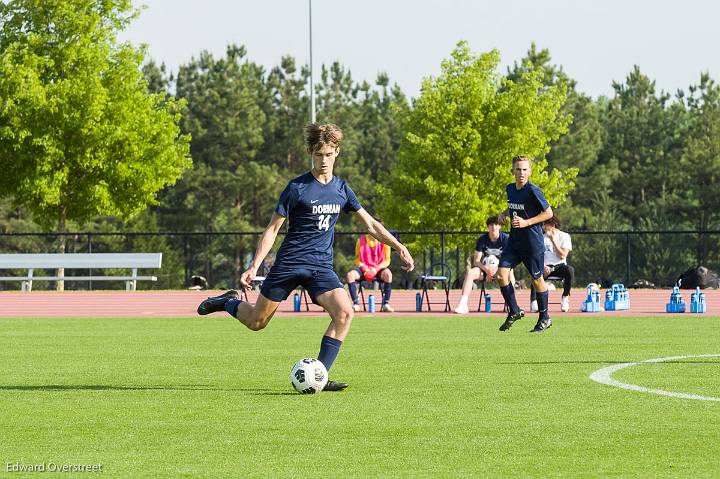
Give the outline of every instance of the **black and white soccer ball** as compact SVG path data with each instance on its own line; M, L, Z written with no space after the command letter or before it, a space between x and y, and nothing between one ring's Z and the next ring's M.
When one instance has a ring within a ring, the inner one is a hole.
M293 367L290 374L290 381L295 390L303 394L313 394L322 391L328 380L328 373L322 362L314 358L305 358L298 361Z
M497 269L499 265L499 259L497 256L493 255L485 255L482 260L482 264L490 269Z

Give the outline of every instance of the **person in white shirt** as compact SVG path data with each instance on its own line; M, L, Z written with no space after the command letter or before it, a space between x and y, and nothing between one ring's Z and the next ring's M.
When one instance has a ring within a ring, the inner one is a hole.
M572 250L572 242L569 234L560 230L561 225L559 220L556 215L543 223L544 237L544 278L551 276L554 278L560 278L563 282L563 293L561 301L561 311L565 312L569 311L570 307L569 298L574 277L574 269L567 264L567 257ZM537 304L535 290L531 288L531 311L537 311Z

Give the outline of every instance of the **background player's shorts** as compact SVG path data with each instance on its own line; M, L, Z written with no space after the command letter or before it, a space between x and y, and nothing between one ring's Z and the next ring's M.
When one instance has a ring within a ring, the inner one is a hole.
M538 279L543 275L544 267L544 250L533 254L529 252L517 252L509 244L508 247L504 248L501 254L499 264L499 268L513 268L522 262L528 270L533 279Z
M321 294L328 291L339 288L344 288L334 271L328 269L280 268L273 267L270 271L262 285L261 290L261 294L272 301L279 302L286 299L292 291L299 286L303 286L308 292L313 303L316 303L316 297Z

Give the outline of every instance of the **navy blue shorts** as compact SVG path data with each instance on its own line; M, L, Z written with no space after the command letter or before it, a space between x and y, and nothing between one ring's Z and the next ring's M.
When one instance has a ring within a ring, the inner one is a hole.
M502 250L499 262L499 268L513 268L522 262L528 270L534 280L543 276L544 266L544 250L533 254L529 252L516 252L510 245Z
M285 300L293 290L300 286L307 290L313 303L316 303L316 297L321 294L328 291L339 288L344 288L334 271L326 269L286 268L280 268L272 267L261 287L261 294L272 301L279 302Z

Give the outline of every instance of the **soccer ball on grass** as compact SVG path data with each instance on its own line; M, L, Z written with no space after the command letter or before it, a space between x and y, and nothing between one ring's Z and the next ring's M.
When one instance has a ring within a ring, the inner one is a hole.
M293 367L290 374L290 381L297 392L304 394L313 394L322 391L328 380L328 373L322 362L314 358L305 358L298 361Z

